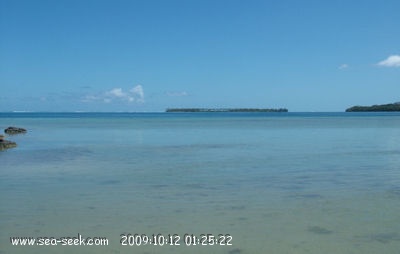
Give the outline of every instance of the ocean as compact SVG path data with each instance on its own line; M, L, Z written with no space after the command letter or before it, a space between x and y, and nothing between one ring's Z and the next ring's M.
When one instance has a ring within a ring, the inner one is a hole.
M161 253L204 253L227 254L269 253L278 254L344 254L394 254L400 251L400 113L0 113L0 129L12 126L26 128L28 133L5 138L17 142L18 147L0 152L0 253L136 253L140 254ZM78 246L62 245L72 238L72 243L80 237L96 239L101 236L108 239L108 245L95 246L83 245ZM18 237L31 237L36 240L34 245L13 242Z

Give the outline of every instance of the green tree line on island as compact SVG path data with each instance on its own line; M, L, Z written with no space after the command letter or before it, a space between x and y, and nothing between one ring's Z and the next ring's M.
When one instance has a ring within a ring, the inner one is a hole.
M289 111L285 108L273 109L265 108L169 108L165 110L167 111L165 112L287 112Z

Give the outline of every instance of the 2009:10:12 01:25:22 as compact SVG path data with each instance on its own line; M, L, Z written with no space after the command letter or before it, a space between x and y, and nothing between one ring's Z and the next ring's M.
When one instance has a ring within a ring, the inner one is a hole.
M165 236L161 234L153 234L149 236L145 234L120 234L121 238L120 243L124 246L131 246L152 245L156 246L171 245L180 246L178 245L193 246L199 245L206 246L212 246L216 245L225 246L223 245L231 246L233 237L229 234L219 234L216 236L212 234L200 234L200 237L193 234L186 234L182 237L177 234L169 234Z

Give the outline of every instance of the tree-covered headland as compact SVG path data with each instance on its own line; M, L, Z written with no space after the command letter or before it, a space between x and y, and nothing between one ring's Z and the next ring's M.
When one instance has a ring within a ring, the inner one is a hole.
M398 103L384 104L380 105L364 106L354 106L347 109L346 108L346 112L385 112L396 111L400 111L400 102L396 102Z

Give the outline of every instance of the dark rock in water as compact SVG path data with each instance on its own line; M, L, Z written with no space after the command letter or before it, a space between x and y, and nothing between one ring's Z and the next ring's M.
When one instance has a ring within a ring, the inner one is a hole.
M6 137L4 135L0 135L0 151L3 150L10 148L16 147L18 145L14 142L3 139Z
M12 134L17 134L26 133L27 131L26 129L17 127L9 127L3 131L7 134L14 135Z
M228 253L229 254L238 254L242 253L242 250L238 248L234 248L236 249L229 250Z
M14 142L5 140L0 140L0 150L3 150L15 147L18 145Z
M309 228L308 226L308 231L316 234L320 234L324 235L325 234L330 234L334 232L332 231L327 229L319 226L310 226Z
M386 233L379 233L365 236L365 240L369 242L371 241L375 241L386 244L387 243L394 241L400 241L400 235L396 232L390 232Z

